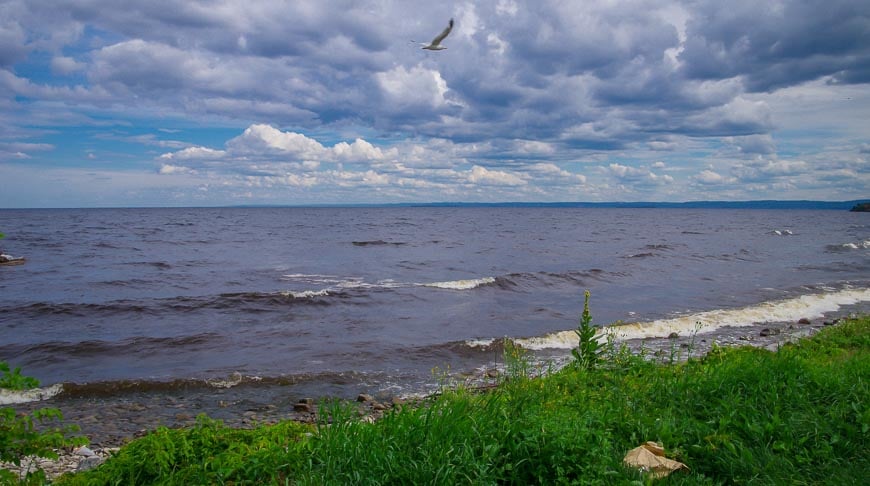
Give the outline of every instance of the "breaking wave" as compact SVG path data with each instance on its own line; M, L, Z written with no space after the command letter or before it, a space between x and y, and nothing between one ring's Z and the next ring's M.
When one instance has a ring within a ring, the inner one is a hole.
M43 388L38 388L27 390L10 390L0 388L0 405L9 405L27 403L37 401L41 401L49 399L57 395L63 391L63 384L56 384L51 386Z
M852 242L846 243L839 245L828 245L826 249L830 252L843 252L853 250L866 249L870 249L870 239L857 242Z
M765 302L756 305L735 309L721 309L654 321L623 324L603 327L598 339L603 339L606 332L612 332L618 340L640 339L655 337L666 337L673 332L684 335L695 332L708 333L724 327L742 327L766 323L797 321L802 318L821 318L825 313L837 311L843 306L870 301L870 289L848 289L835 292L805 295L790 299ZM570 349L577 346L578 340L574 330L551 333L545 336L515 339L516 343L527 349L535 350L550 349ZM492 340L468 341L469 346L481 346L489 344Z
M470 290L481 286L493 284L497 281L492 277L484 277L486 278L472 279L467 279L451 281L436 282L420 284L422 286L442 289L457 290Z

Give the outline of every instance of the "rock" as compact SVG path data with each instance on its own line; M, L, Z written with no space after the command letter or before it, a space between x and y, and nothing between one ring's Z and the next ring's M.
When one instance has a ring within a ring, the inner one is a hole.
M295 412L311 413L315 411L314 404L314 400L310 398L306 398L298 401L293 407Z
M90 457L97 455L92 450L85 446L83 446L76 448L72 453L79 456Z
M760 336L765 337L781 334L779 329L775 329L765 328L760 331Z
M677 339L681 336L676 332L672 332L668 335L668 339Z
M313 412L313 410L312 406L306 403L297 403L293 405L293 408L295 412L305 413L309 413Z
M810 319L806 318L802 318L798 320L798 324L807 325L811 324L811 323Z
M95 456L84 457L79 463L76 469L76 473L77 472L87 471L95 468L99 466L105 462L105 458L99 456L93 455Z
M372 409L380 411L383 411L388 409L388 407L382 403L378 402L374 402L372 405Z
M358 395L357 400L359 402L373 402L374 400L373 396L372 396L368 394L362 393Z
M491 369L486 372L487 377L492 378L497 378L499 375L499 371L496 369Z

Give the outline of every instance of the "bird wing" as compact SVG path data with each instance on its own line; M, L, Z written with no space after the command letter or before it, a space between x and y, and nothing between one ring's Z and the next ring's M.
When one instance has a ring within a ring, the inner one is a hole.
M451 18L449 22L447 27L436 37L432 41L430 45L434 46L438 45L442 41L449 35L452 29L455 21Z

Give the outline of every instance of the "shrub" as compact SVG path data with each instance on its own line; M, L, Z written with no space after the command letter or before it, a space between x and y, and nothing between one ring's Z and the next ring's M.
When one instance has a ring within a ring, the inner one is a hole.
M17 414L13 408L0 408L0 462L11 463L20 467L24 459L29 456L53 459L58 457L55 449L83 444L87 442L84 437L71 437L72 433L78 431L77 426L53 427L44 427L46 422L63 420L60 410L49 408L39 409L29 414ZM3 374L0 378L0 388L23 390L38 387L40 383L34 378L21 375L19 367L12 370L6 362L0 362L0 370ZM17 481L30 484L41 484L45 482L44 472L40 469L21 473L18 478L9 470L0 469L0 483L4 484L13 483Z
M19 366L11 370L8 363L0 361L0 372L2 372L2 376L0 376L0 388L12 390L26 390L38 387L39 385L39 381L31 377L21 375L21 370Z

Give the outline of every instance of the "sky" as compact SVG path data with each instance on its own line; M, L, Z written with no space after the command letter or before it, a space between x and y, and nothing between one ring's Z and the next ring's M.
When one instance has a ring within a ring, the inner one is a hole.
M278 205L439 202L674 201L789 199L850 200L870 197L870 2L847 0L633 0L533 1L247 0L0 0L0 208L63 207ZM421 50L453 18L456 22L441 51Z

